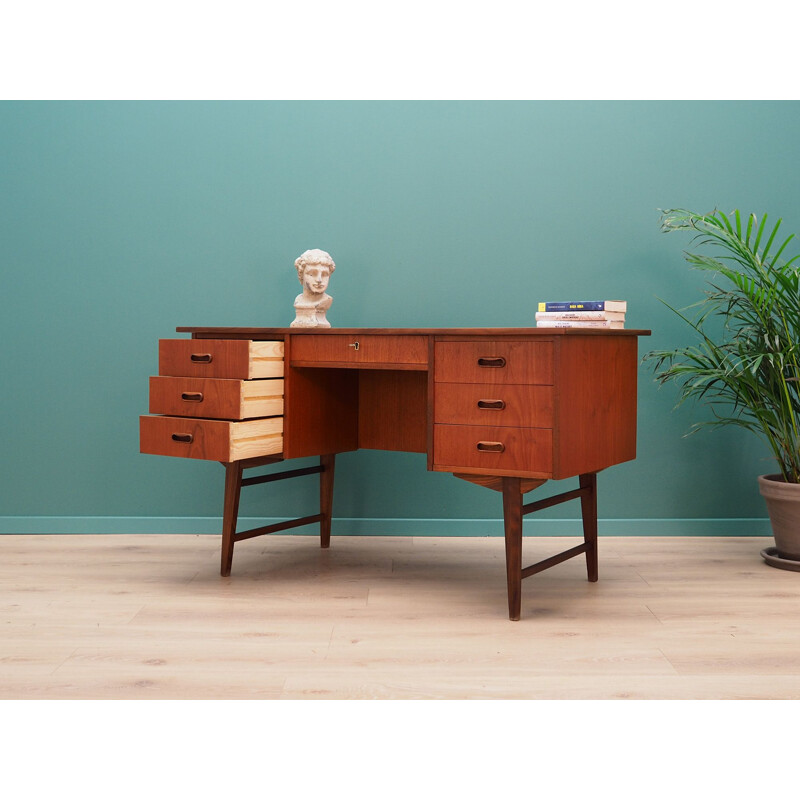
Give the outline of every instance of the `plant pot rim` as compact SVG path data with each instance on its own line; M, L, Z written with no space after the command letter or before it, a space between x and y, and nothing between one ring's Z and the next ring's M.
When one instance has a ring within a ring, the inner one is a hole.
M800 482L796 483L786 481L782 474L778 473L768 474L758 476L758 482L767 481L777 483L781 483L789 485L800 485Z
M792 483L785 481L782 475L778 474L758 476L758 485L760 494L768 501L789 502L795 504L800 503L800 483ZM773 531L775 527L773 520Z

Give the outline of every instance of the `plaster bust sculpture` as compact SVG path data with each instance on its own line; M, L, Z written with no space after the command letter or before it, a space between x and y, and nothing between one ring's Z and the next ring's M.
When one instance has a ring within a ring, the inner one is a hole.
M295 300L294 305L296 316L290 327L332 327L326 317L326 313L332 302L332 297L325 293L331 275L335 268L334 262L327 252L317 249L311 249L304 252L295 262L299 280L303 287L303 291Z

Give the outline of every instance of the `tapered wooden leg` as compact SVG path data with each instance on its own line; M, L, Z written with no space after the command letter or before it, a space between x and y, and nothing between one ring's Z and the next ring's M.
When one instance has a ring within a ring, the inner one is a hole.
M243 468L241 462L225 463L226 472L221 557L221 576L229 576L231 571L234 543L234 537L236 530Z
M586 488L590 490L588 494L581 497L581 505L583 524L584 538L588 548L585 554L586 558L588 580L595 583L598 579L598 532L597 509L597 473L581 474L579 478L581 488Z
M328 548L330 544L334 479L335 454L320 456L320 462L323 469L320 475L320 543L322 548Z
M519 478L509 477L502 477L502 483L505 541L507 576L509 619L515 621L520 619L521 600L522 564L522 499L521 482Z

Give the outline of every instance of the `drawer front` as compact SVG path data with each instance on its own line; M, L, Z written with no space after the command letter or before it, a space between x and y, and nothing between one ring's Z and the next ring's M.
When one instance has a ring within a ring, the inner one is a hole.
M262 342L245 340L179 339L179 340L159 340L159 375L165 376L243 379L282 377L284 345L279 341Z
M492 386L480 384L436 383L435 388L434 423L549 428L553 428L553 387L544 385L499 384Z
M149 410L151 414L238 420L259 417L283 415L283 379L264 379L248 381L227 379L168 377L150 377Z
M434 428L434 466L452 468L456 471L460 468L479 468L495 474L506 472L548 474L552 473L552 430L543 428L509 428L494 426L451 425L436 424Z
M282 453L283 447L283 417L277 417L240 422L161 416L141 416L140 421L140 453L203 459L225 462Z
M338 334L324 335L305 334L293 336L291 342L291 365L310 366L310 365L356 367L368 368L374 365L387 368L426 369L428 360L428 337L411 335L386 336L374 335L342 335Z
M445 382L508 384L553 384L553 342L513 341L495 341L456 342L436 342L435 347L435 380Z

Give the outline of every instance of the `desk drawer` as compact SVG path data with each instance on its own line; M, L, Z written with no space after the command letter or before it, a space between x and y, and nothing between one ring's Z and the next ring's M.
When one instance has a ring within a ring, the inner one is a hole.
M499 384L495 386L477 384L439 383L435 387L434 422L452 424L553 428L553 386L543 385Z
M434 428L434 465L438 467L459 468L479 468L495 474L524 472L529 473L550 474L552 470L552 430L543 428L510 428L495 426L452 425L436 424Z
M445 382L505 384L553 384L553 342L514 341L489 341L459 342L435 342L435 380Z
M284 345L282 341L262 341L207 339L159 340L159 375L166 376L240 379L271 378L283 376L283 365Z
M153 414L237 420L260 417L283 415L283 379L263 379L247 381L242 380L174 377L150 377L149 412Z
M406 335L353 335L331 334L327 335L308 334L292 336L291 344L291 361L293 366L322 366L401 369L426 369L428 361L428 342L426 336Z
M282 453L283 448L283 417L276 417L241 422L162 416L140 416L140 452L150 454L205 459L226 462Z

